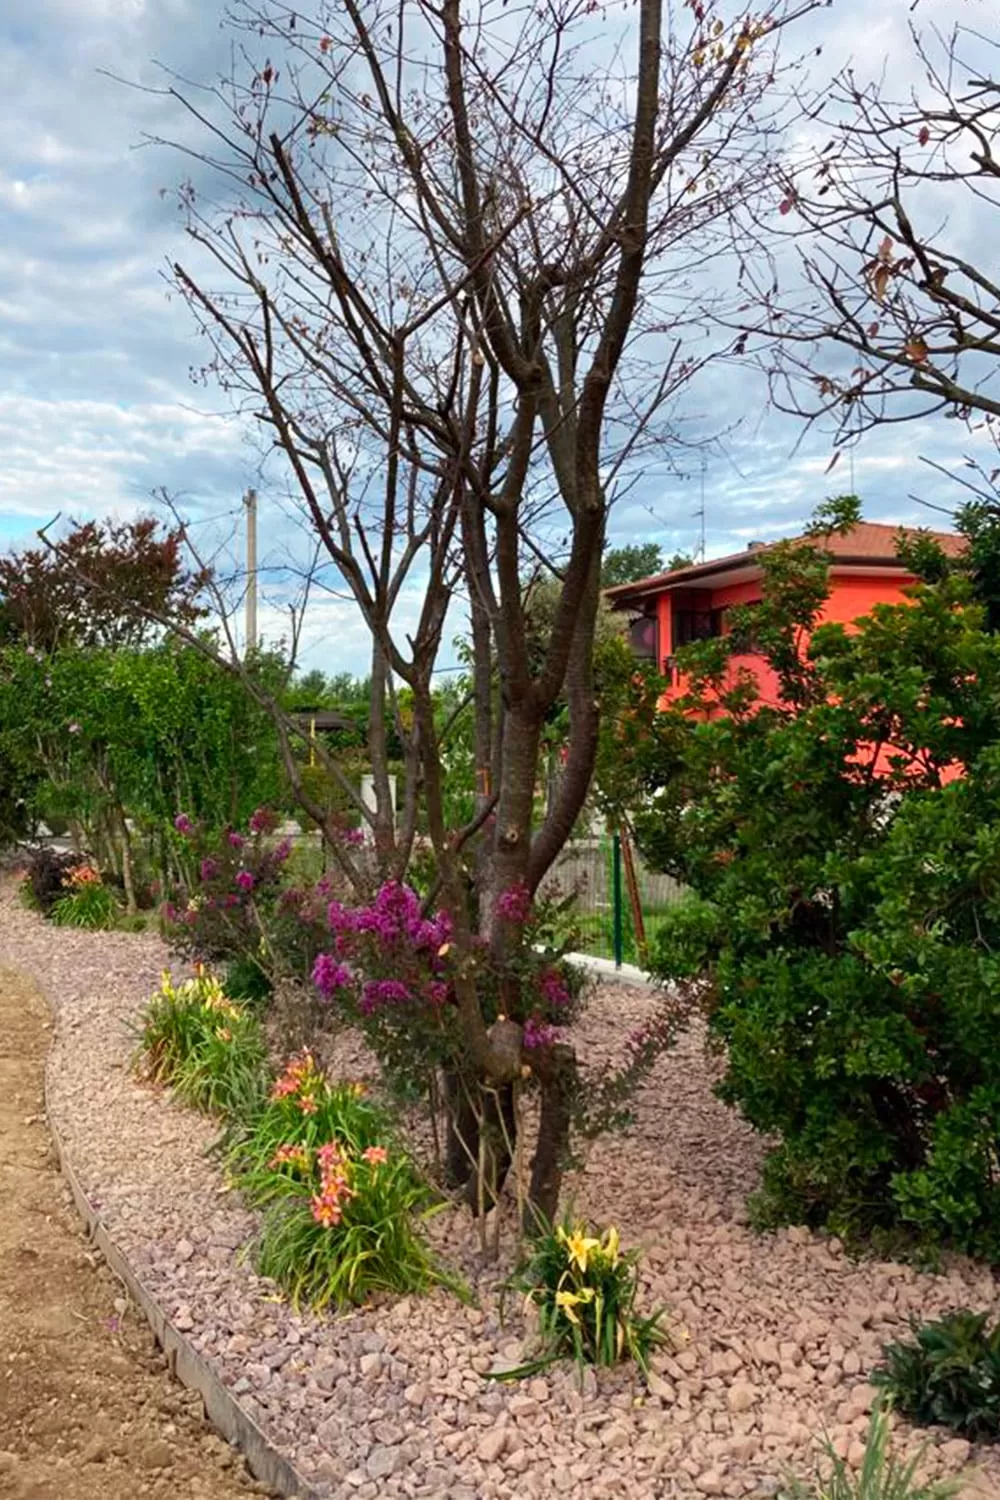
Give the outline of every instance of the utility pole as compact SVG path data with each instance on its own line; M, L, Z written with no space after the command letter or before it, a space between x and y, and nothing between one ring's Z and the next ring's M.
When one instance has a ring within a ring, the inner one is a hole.
M244 497L246 512L246 591L245 614L245 655L249 655L257 647L257 495L255 489L249 488Z

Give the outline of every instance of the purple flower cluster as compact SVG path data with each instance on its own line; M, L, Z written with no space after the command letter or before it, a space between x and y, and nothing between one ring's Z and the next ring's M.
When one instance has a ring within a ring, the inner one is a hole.
M254 888L255 884L255 877L253 873L247 870L240 870L235 877L235 883L241 890L247 893L251 892Z
M432 919L423 917L419 898L412 889L395 881L389 881L382 886L370 906L354 909L347 908L338 901L332 901L328 908L328 924L339 940L339 949L343 951L348 934L373 936L383 946L403 942L408 949L430 950L435 954L449 941L452 926L446 913L440 912Z
M194 823L186 814L182 813L175 817L174 826L177 832L184 836L188 836L194 832Z
M276 816L273 811L265 806L261 806L256 809L249 819L248 826L252 834L264 834L273 831L277 824Z
M523 1047L529 1050L551 1045L559 1039L560 1029L553 1025L539 1021L536 1017L532 1016L526 1020L523 1027L522 1042Z
M363 987L359 1007L362 1014L369 1015L386 1005L407 1003L413 999L412 993L406 984L397 979L383 979L366 982Z
M545 1003L554 1008L563 1008L570 1002L570 991L565 981L557 971L549 969L542 974L539 983L540 994Z
M353 846L361 845L364 841L364 831L359 828L345 828L339 833L340 840L343 844Z
M358 995L358 1009L363 1018L398 1007L418 1007L435 1013L454 1001L450 955L453 923L445 911L426 917L416 892L399 881L385 882L368 905L353 908L334 898L326 903L326 919L333 940L314 965L313 982L328 1000L342 989ZM523 1025L523 1047L529 1050L552 1046L563 1035L562 1028L548 1019L569 1007L572 992L558 967L543 968L535 980L540 1008ZM530 893L525 883L518 882L498 897L497 912L509 921L523 923L529 919L532 905ZM314 895L325 900L329 886L318 885ZM486 940L480 935L472 941L482 947Z
M323 953L318 956L312 969L312 979L317 988L324 997L329 999L335 990L348 988L352 981L351 971L331 954Z
M496 901L495 911L499 917L512 923L522 924L527 921L531 913L532 897L525 882L521 879L499 894Z
M292 851L292 843L290 839L284 837L275 848L272 855L273 859L276 863L282 863L286 862Z
M229 832L227 836L228 842L231 847L236 850L242 849L245 845L246 840L242 834L234 830Z
M420 899L412 889L396 880L385 883L366 907L348 907L336 899L327 902L326 917L333 939L330 952L318 959L312 976L320 989L345 987L339 976L348 973L347 963L355 974L372 975L362 986L359 1005L362 1015L369 1016L384 1007L421 1003L439 1010L452 996L447 974L447 957L452 930L450 919L443 911L429 918L423 915ZM378 978L388 967L391 977Z
M411 888L395 881L388 881L380 889L370 907L359 909L355 915L355 930L360 933L371 933L384 943L393 942L405 936L413 941L421 918L419 898Z
M208 882L214 880L219 872L219 866L217 861L211 857L206 857L201 860L200 867L200 878L202 882Z

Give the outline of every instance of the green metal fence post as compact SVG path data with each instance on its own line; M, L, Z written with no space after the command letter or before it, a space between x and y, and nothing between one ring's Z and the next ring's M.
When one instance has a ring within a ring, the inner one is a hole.
M622 862L621 841L619 831L613 832L612 849L613 903L613 948L615 967L621 968L623 960L623 911L622 888Z

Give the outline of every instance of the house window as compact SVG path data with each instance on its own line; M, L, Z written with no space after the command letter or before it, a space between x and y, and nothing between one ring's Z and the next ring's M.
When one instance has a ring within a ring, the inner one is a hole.
M656 661L658 654L658 622L655 616L640 616L629 623L629 636L632 653L640 660Z
M701 640L717 637L723 633L723 619L724 611L720 609L701 610L675 609L673 616L673 646L677 648Z

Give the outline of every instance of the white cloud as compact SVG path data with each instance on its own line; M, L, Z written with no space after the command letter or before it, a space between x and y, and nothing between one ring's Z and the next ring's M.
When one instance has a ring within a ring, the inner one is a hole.
M210 414L224 404L216 392L191 387L187 371L205 356L186 307L167 298L161 269L186 244L167 189L195 165L167 153L133 149L144 134L180 134L188 128L172 101L114 83L101 69L159 88L165 79L151 59L160 58L191 79L210 81L228 62L229 37L218 27L220 8L189 0L14 0L0 15L6 86L0 93L0 132L7 145L0 185L4 230L0 253L0 543L23 539L54 513L129 514L148 505L149 492L164 484L200 519L233 510L247 484L259 479L257 450L243 443L240 427ZM733 550L750 538L794 533L825 494L849 487L849 459L828 476L829 441L815 432L795 451L802 425L761 409L766 392L747 375L731 368L708 371L684 407L690 434L730 434L707 454L705 539L710 552ZM854 456L854 479L871 517L926 519L910 492L940 500L947 483L918 462L921 453L957 467L963 452L980 444L950 422L874 433ZM837 0L786 42L785 54L823 43L813 74L840 64L854 51L871 71L887 51L897 78L913 75L905 36L911 8L901 0L875 7L863 0ZM668 552L700 545L698 454L685 458L692 477L681 482L662 464L648 464L636 488L612 513L612 541L654 537ZM367 637L353 604L315 595L304 638L306 663L366 671ZM282 511L262 506L262 550L297 546ZM923 0L918 19L951 20L954 0ZM265 598L260 624L269 633L285 630L283 609ZM415 580L400 609L401 630L420 606L420 583Z
M239 434L232 425L174 404L152 403L122 407L106 401L10 396L0 397L0 444L5 456L0 471L0 512L14 518L50 516L57 511L100 514L113 506L127 511L148 506L148 497L166 474L217 472L223 456L234 466L242 460Z

